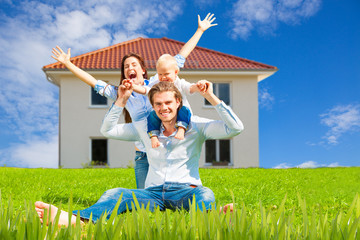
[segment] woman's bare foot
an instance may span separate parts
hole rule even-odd
[[[174,137],[177,139],[182,140],[184,139],[185,131],[186,130],[182,127],[178,127],[178,130]]]
[[[58,208],[52,205],[40,201],[36,201],[38,202],[35,202],[35,208],[40,218],[41,222],[44,222],[45,209],[46,209],[48,213],[48,219],[46,222],[47,226],[49,224],[49,220],[52,224],[54,221],[58,211]],[[58,225],[61,226],[68,226],[69,224],[69,216],[68,212],[62,211],[61,212],[59,218]],[[71,220],[71,224],[74,225],[76,224],[76,216],[74,215],[72,215]],[[79,222],[83,223],[82,221]]]
[[[152,136],[151,138],[151,142],[152,148],[156,148],[160,146],[160,143],[157,136]]]

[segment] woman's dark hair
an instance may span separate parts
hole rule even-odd
[[[141,67],[144,71],[143,77],[144,79],[148,79],[147,71],[144,60],[143,59],[139,54],[135,53],[129,53],[122,58],[121,65],[121,75],[120,84],[122,84],[122,82],[125,78],[125,73],[124,69],[125,67],[124,63],[127,58],[132,57],[136,58],[138,61]],[[124,108],[123,111],[124,116],[126,124],[127,123],[131,123],[132,121],[131,117],[128,111]]]

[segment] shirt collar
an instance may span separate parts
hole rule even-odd
[[[163,123],[161,123],[160,130],[160,136],[166,137],[170,137],[175,136],[176,132],[177,134],[177,128],[176,131],[174,131],[171,135],[167,136],[166,136],[162,133],[165,131],[165,127],[164,127]]]

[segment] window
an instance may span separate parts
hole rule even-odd
[[[214,165],[228,165],[231,161],[231,157],[230,140],[207,140],[205,144],[205,162]]]
[[[91,105],[94,106],[105,106],[103,105],[107,106],[107,98],[103,96],[102,96],[96,92],[92,87],[91,90]]]
[[[214,94],[221,100],[225,103],[225,104],[230,105],[230,84],[228,83],[213,83]],[[211,106],[211,105],[205,98],[205,106]]]
[[[108,162],[108,158],[107,143],[107,139],[91,139],[91,164],[94,165],[106,165]]]

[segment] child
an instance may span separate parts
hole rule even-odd
[[[190,121],[191,115],[191,109],[188,101],[186,96],[194,93],[195,92],[206,91],[206,85],[201,80],[196,84],[192,84],[178,77],[179,69],[175,58],[169,54],[165,54],[160,56],[157,62],[156,67],[159,81],[164,81],[173,82],[182,94],[183,98],[182,106],[178,112],[176,126],[179,129],[174,137],[181,140],[184,139],[184,135]],[[153,110],[148,117],[148,134],[151,139],[152,148],[156,148],[160,146],[160,141],[159,143],[158,137],[160,130],[161,121],[157,116]],[[132,84],[133,90],[138,93],[143,94],[147,94],[150,89],[152,85],[157,83],[157,81],[148,86],[143,86]],[[131,80],[126,80],[123,85],[129,85]]]

